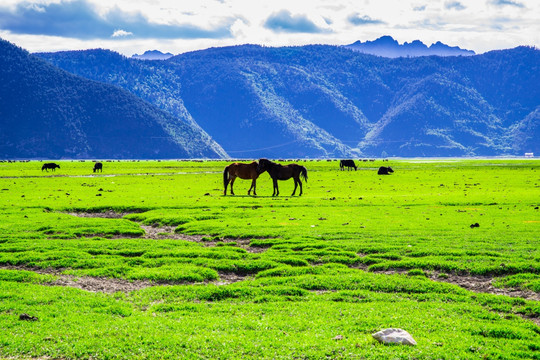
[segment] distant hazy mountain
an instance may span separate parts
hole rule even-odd
[[[38,54],[55,65],[84,77],[121,86],[175,116],[204,129],[233,157],[257,158],[262,157],[428,156],[488,156],[510,154],[521,155],[525,152],[538,152],[538,116],[540,104],[540,50],[524,47],[465,57],[404,57],[393,59],[369,55],[334,46],[311,46],[272,48],[245,45],[236,47],[216,48],[182,54],[161,62],[143,62],[125,58],[113,52],[101,50]]]
[[[82,78],[57,68],[6,41],[0,40],[0,158],[188,158],[197,157],[219,158],[227,156],[221,147],[199,130],[118,87]]]
[[[141,60],[164,60],[168,59],[174,55],[170,53],[163,53],[157,50],[149,50],[144,52],[144,54],[138,55],[140,54],[136,54],[132,55],[132,59],[133,58]]]
[[[415,40],[410,43],[406,42],[404,44],[400,44],[390,36],[384,36],[372,41],[368,41],[364,42],[358,41],[352,44],[344,46],[349,49],[363,53],[392,58],[403,57],[408,57],[429,56],[433,55],[440,56],[468,56],[476,54],[471,50],[462,49],[458,47],[451,47],[440,42],[437,42],[428,47],[422,42],[418,40]]]

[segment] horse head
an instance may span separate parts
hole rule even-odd
[[[258,164],[257,169],[257,173],[262,173],[265,171],[267,171],[267,167],[270,162],[268,159],[262,158],[260,158]]]

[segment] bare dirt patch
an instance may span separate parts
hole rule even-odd
[[[112,218],[117,219],[122,218],[126,215],[133,213],[131,212],[116,212],[109,210],[110,211],[102,212],[91,212],[93,213],[85,212],[73,212],[67,213],[67,214],[78,217],[82,217],[103,218]]]
[[[56,280],[49,282],[43,283],[43,285],[54,286],[65,286],[77,288],[92,292],[105,292],[103,293],[128,292],[138,290],[151,286],[155,286],[157,284],[144,280],[130,280],[109,278],[93,277],[78,277],[76,276],[63,274],[64,269],[59,269],[47,268],[45,269],[22,266],[0,266],[0,269],[32,271],[39,274],[52,275],[56,277]]]
[[[504,295],[512,297],[517,297],[530,300],[540,301],[540,294],[533,291],[513,288],[496,288],[493,284],[496,278],[487,276],[475,275],[470,275],[464,276],[452,274],[446,274],[442,275],[434,272],[428,277],[435,281],[445,282],[455,284],[461,287],[474,292],[480,292],[500,295]]]
[[[207,235],[191,235],[175,232],[175,227],[171,226],[149,226],[140,224],[140,226],[145,232],[143,238],[152,239],[176,239],[200,243],[207,247],[214,247],[220,244],[235,244],[235,246],[242,248],[251,253],[259,253],[263,252],[268,248],[258,247],[252,247],[250,244],[251,240],[247,239],[233,238],[222,238],[210,240],[211,237]]]
[[[156,284],[145,280],[129,280],[110,278],[79,277],[68,275],[57,275],[58,279],[56,281],[46,284],[53,286],[68,286],[92,292],[102,292],[107,293],[124,292],[126,293],[138,290],[152,286],[156,286]]]
[[[425,271],[428,278],[434,281],[455,284],[467,290],[480,293],[487,293],[499,295],[503,295],[522,298],[528,300],[540,301],[540,294],[533,291],[514,288],[498,288],[493,285],[493,283],[497,278],[492,276],[472,275],[463,275],[442,273],[437,271]],[[395,270],[377,271],[373,272],[377,273],[390,275],[395,274],[407,274],[409,270],[401,269],[393,269]],[[367,271],[368,265],[361,264],[354,267]]]
[[[180,233],[175,233],[175,226],[144,225],[139,223],[139,226],[145,231],[145,235],[142,238],[157,240],[162,240],[171,239],[191,241],[203,244],[209,247],[213,247],[218,246],[219,243],[224,243],[228,244],[233,243],[251,253],[261,253],[268,249],[264,247],[254,247],[250,246],[251,241],[249,239],[231,238],[221,238],[214,240],[207,240],[213,237],[206,235],[191,235]],[[126,215],[133,213],[131,212],[124,212],[120,213],[111,211],[93,213],[83,212],[72,212],[67,214],[79,217],[87,217],[106,218],[117,219],[122,218]],[[123,235],[118,235],[113,238],[139,237],[137,236]]]
[[[21,266],[2,265],[0,269],[11,270],[20,270],[31,271],[40,274],[52,275],[56,277],[54,281],[43,283],[43,285],[52,286],[63,286],[76,288],[91,292],[100,292],[112,294],[118,292],[128,293],[150,287],[160,286],[179,285],[210,284],[221,286],[221,285],[227,285],[251,278],[248,276],[229,273],[218,272],[219,280],[207,281],[200,283],[185,283],[163,282],[154,282],[147,280],[130,280],[113,278],[97,277],[67,275],[62,273],[64,269],[54,269],[50,268],[44,269]]]
[[[146,232],[143,238],[150,239],[175,239],[190,240],[185,238],[185,235],[179,233],[175,233],[175,226],[150,226],[139,224],[141,228]]]
[[[127,293],[150,287],[160,286],[181,285],[187,285],[187,283],[180,283],[164,282],[166,283],[147,281],[149,280],[130,280],[111,278],[77,277],[69,275],[59,275],[59,279],[46,285],[55,286],[66,286],[73,287],[92,292],[98,292],[109,293],[122,292]],[[247,277],[234,274],[220,274],[220,280],[204,282],[205,284],[226,285],[245,280]],[[189,283],[189,285],[197,284],[199,283]]]
[[[207,283],[218,285],[227,285],[238,282],[246,280],[252,279],[252,277],[243,275],[240,275],[232,273],[221,273],[221,272],[217,274],[219,274],[220,278],[219,280],[212,281]]]

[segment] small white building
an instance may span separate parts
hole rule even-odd
[[[530,152],[531,153],[526,153],[524,154],[525,158],[532,158],[534,157],[534,153]]]

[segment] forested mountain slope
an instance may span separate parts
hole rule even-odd
[[[358,53],[342,47],[316,45],[297,47],[268,48],[250,45],[222,48],[215,48],[179,55],[165,61],[140,61],[126,58],[112,52],[100,50],[39,54],[43,58],[60,67],[84,77],[119,85],[188,123],[196,124],[205,130],[233,157],[325,157],[362,156],[462,156],[521,155],[525,152],[540,152],[539,145],[532,135],[538,128],[538,109],[540,105],[540,50],[524,47],[465,57],[422,57],[389,59]]]
[[[198,128],[180,121],[172,115],[155,107],[129,92],[114,86],[76,76],[51,65],[6,41],[0,40],[0,156],[4,158],[180,158],[203,157],[218,158],[226,156],[222,148]]]

